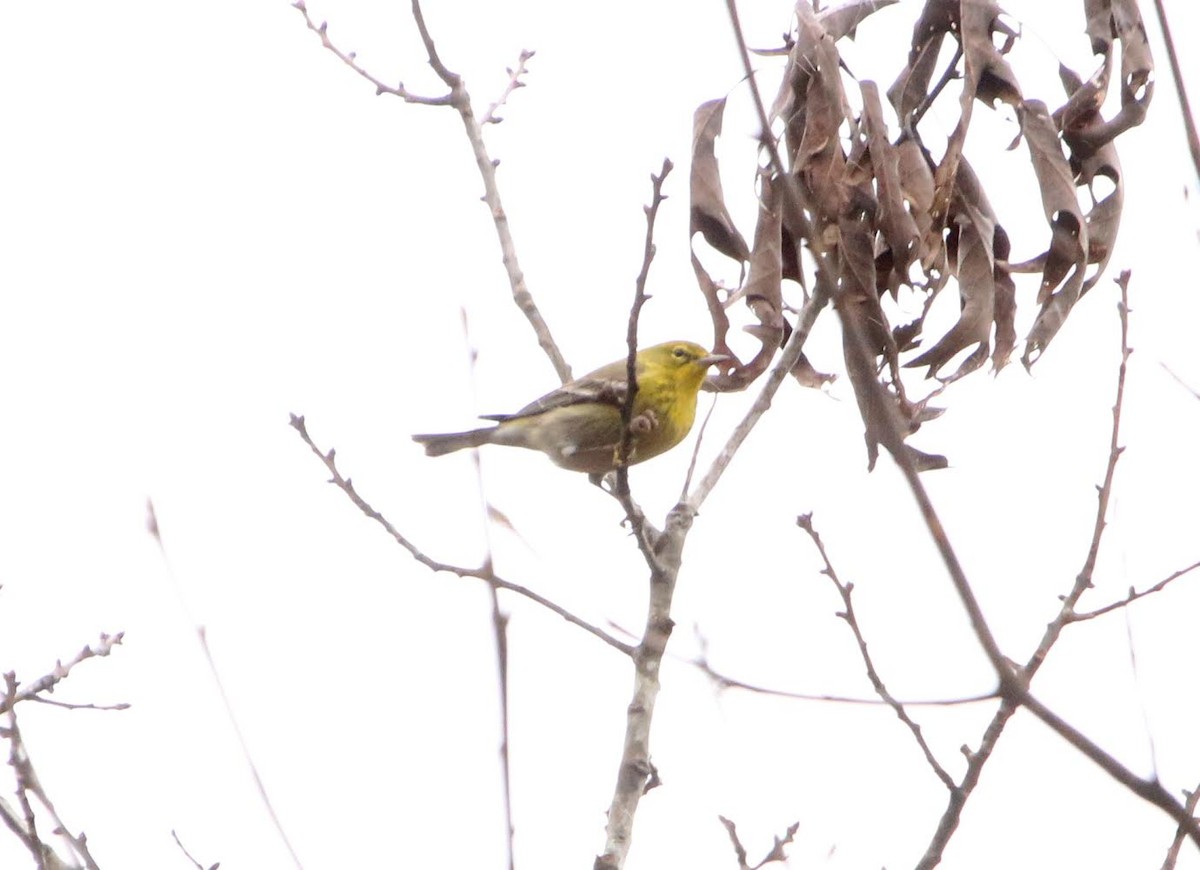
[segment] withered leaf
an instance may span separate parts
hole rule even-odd
[[[710,246],[733,259],[743,262],[749,258],[749,250],[744,239],[736,227],[726,206],[715,151],[715,141],[721,131],[725,99],[718,99],[701,104],[694,113],[692,160],[690,182],[691,211],[690,234],[701,233]]]
[[[863,122],[875,180],[878,202],[878,213],[876,217],[883,238],[891,252],[891,270],[898,280],[888,284],[894,288],[901,281],[906,281],[908,268],[916,250],[919,233],[916,223],[906,207],[904,191],[900,171],[900,155],[888,138],[877,84],[872,81],[861,81],[860,88],[863,100]]]
[[[781,216],[774,185],[765,171],[761,176],[759,210],[749,271],[743,295],[748,306],[759,322],[751,331],[760,342],[760,350],[749,363],[737,366],[727,374],[715,376],[714,382],[719,390],[743,390],[764,372],[783,341],[784,323],[782,308]]]
[[[1088,247],[1087,225],[1079,209],[1070,167],[1063,155],[1058,134],[1044,103],[1034,100],[1023,102],[1018,113],[1041,194],[1043,210],[1051,228],[1051,241],[1046,257],[1038,300],[1042,308],[1026,340],[1026,348],[1022,359],[1028,367],[1052,340],[1079,296],[1084,278]]]

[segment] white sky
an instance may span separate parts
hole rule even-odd
[[[0,165],[0,441],[8,460],[0,501],[0,667],[30,681],[104,632],[127,632],[113,658],[82,665],[55,697],[76,703],[132,703],[122,714],[22,707],[22,728],[45,787],[104,867],[187,867],[169,835],[174,828],[199,860],[228,868],[289,866],[256,795],[191,628],[201,622],[261,774],[305,867],[502,867],[495,666],[486,593],[479,585],[422,570],[354,509],[286,423],[295,411],[377,508],[435,558],[472,565],[484,554],[473,465],[466,456],[430,461],[407,436],[468,425],[476,413],[512,409],[555,383],[509,293],[458,117],[380,96],[323,49],[288,3],[10,4],[0,78],[5,153]],[[673,158],[642,340],[712,337],[687,259],[687,162],[694,106],[731,92],[721,157],[736,216],[751,235],[752,127],[722,4],[430,3],[426,13],[447,64],[465,75],[480,110],[496,96],[521,48],[537,49],[527,82],[487,137],[529,285],[577,373],[621,355],[652,171]],[[856,407],[845,378],[824,394],[787,385],[699,517],[684,556],[672,652],[692,656],[702,633],[715,666],[741,679],[801,691],[870,696],[854,646],[795,516],[811,510],[842,578],[854,581],[860,620],[890,688],[901,698],[953,698],[989,690],[989,671],[890,461],[867,476]],[[666,666],[652,752],[666,784],[642,802],[629,868],[735,866],[717,812],[736,819],[753,859],[792,821],[801,821],[791,866],[911,867],[930,837],[945,796],[889,710],[716,694],[690,666]],[[953,465],[925,478],[1004,650],[1023,661],[1083,562],[1105,458],[1117,356],[1116,288],[1106,278],[1083,300],[1030,378],[1019,365],[954,386],[944,402],[951,410],[912,440]],[[1161,367],[1198,386],[1195,173],[1187,160],[1176,99],[1151,18],[1159,80],[1149,122],[1122,139],[1127,213],[1110,274],[1132,267],[1133,355],[1114,510],[1089,606],[1099,606],[1200,558],[1196,500],[1200,406]],[[631,680],[629,662],[539,609],[506,598],[511,613],[513,795],[520,868],[586,867],[601,848]],[[1130,611],[1070,629],[1034,685],[1037,694],[1138,772],[1149,773],[1151,737],[1163,783],[1177,793],[1200,783],[1194,635],[1200,584],[1192,577]],[[944,867],[1159,866],[1174,827],[1027,716],[1016,718],[971,802]],[[640,626],[646,575],[613,501],[532,453],[484,451],[487,494],[520,534],[492,529],[498,569],[596,622]],[[404,2],[313,0],[310,12],[380,77],[437,94]],[[1023,148],[1003,154],[1016,124],[976,106],[980,135],[969,147],[993,200],[1023,259],[1045,240]],[[1030,28],[1028,63],[1052,77],[1054,53],[1090,72],[1077,4],[1006,3]],[[868,21],[846,60],[887,87],[907,47],[915,2]],[[957,774],[960,744],[975,745],[992,706],[913,710],[943,761]],[[631,474],[636,497],[656,519],[676,500],[688,456],[683,448]],[[758,3],[746,23],[753,45],[774,45],[789,25],[789,3]],[[749,405],[755,391],[720,398],[702,453],[702,467]],[[809,354],[818,368],[840,370],[836,327],[823,316]],[[1167,2],[1181,46],[1200,26],[1194,4]],[[157,506],[171,569],[144,530],[146,498]],[[459,323],[463,306],[480,357],[472,382]],[[1057,101],[1054,81],[1023,75],[1028,95]],[[0,866],[27,866],[29,857],[0,836]],[[1184,50],[1194,98],[1200,85],[1197,57]],[[1032,288],[1023,284],[1021,325],[1030,323]],[[1200,867],[1194,848],[1178,866]]]

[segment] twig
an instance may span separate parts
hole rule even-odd
[[[787,857],[784,846],[792,843],[795,835],[799,828],[799,821],[789,825],[783,837],[775,836],[773,847],[762,860],[752,866],[747,863],[747,851],[741,842],[734,822],[720,814],[718,818],[725,828],[735,852],[738,863],[739,870],[759,870],[767,864],[774,862],[787,862]]]
[[[895,713],[911,732],[931,769],[947,788],[953,791],[957,785],[934,755],[923,735],[920,725],[911,719],[904,707],[888,690],[878,674],[857,620],[852,599],[853,584],[841,582],[829,558],[819,534],[813,527],[811,513],[797,517],[797,525],[806,532],[816,548],[825,566],[822,571],[835,586],[843,602],[844,610],[838,614],[849,626],[854,636],[869,679],[876,693]]]
[[[514,832],[511,789],[509,696],[507,631],[508,615],[502,610],[496,582],[488,582],[489,597],[492,611],[492,627],[496,656],[500,709],[500,754],[502,787],[502,809],[505,821],[507,862],[509,870],[515,870],[514,855]],[[479,449],[472,450],[485,545],[485,570],[494,576],[494,560],[490,529],[493,510],[486,494]],[[475,386],[477,353],[471,342],[465,309],[462,313],[462,324],[468,355],[473,391]]]
[[[430,65],[438,75],[450,88],[451,103],[459,113],[485,187],[483,200],[489,207],[501,248],[503,261],[509,280],[514,300],[532,327],[543,351],[547,355],[563,384],[571,380],[571,370],[558,348],[526,285],[509,227],[507,216],[502,204],[496,180],[496,162],[489,156],[483,141],[481,125],[474,115],[469,94],[459,75],[449,70],[442,61],[426,25],[419,0],[411,0],[412,13],[425,47]]]
[[[920,121],[950,81],[957,77],[957,64],[964,54],[961,37],[957,43],[955,53],[939,80],[913,112],[909,128],[915,130]]]
[[[1192,113],[1176,52],[1174,41],[1167,20],[1162,0],[1154,0],[1154,4],[1167,53],[1168,61],[1182,112],[1182,117],[1190,153],[1197,176],[1200,177],[1200,137],[1197,133],[1196,123]]]
[[[513,92],[526,86],[520,78],[527,72],[526,62],[534,56],[535,52],[531,50],[523,49],[520,53],[516,67],[507,69],[509,79],[506,87],[496,101],[490,104],[480,121],[480,125],[497,124],[505,120],[495,114],[500,108],[504,106]]]
[[[1176,373],[1164,363],[1160,363],[1161,367],[1182,387],[1190,393],[1195,398],[1200,400],[1200,392],[1185,381]]]
[[[36,818],[28,794],[30,790],[27,761],[15,710],[17,686],[14,672],[4,674],[5,684],[5,705],[9,720],[6,736],[9,742],[8,764],[15,771],[17,800],[21,810],[21,818],[10,821],[8,826],[16,832],[33,856],[38,870],[46,870],[46,858],[49,847],[43,844],[37,830]]]
[[[635,282],[635,296],[630,310],[627,329],[626,390],[621,409],[622,435],[616,454],[617,461],[615,494],[624,509],[644,557],[652,564],[658,533],[646,520],[643,513],[633,502],[628,483],[628,462],[633,451],[634,433],[634,407],[638,389],[637,371],[638,329],[641,309],[649,298],[646,288],[650,267],[655,256],[654,229],[659,207],[666,197],[662,192],[663,183],[673,168],[673,163],[665,157],[659,175],[651,174],[652,196],[650,205],[644,207],[646,226],[642,264]],[[668,422],[651,419],[647,421],[650,426],[664,425]]]
[[[779,359],[764,380],[758,396],[742,420],[735,428],[708,470],[687,499],[688,503],[698,510],[716,485],[745,440],[763,415],[770,408],[774,395],[800,358],[804,345],[819,314],[830,298],[827,285],[818,282],[809,300],[804,303],[800,315]]]
[[[11,695],[0,699],[0,713],[6,712],[11,704],[32,700],[55,703],[37,696],[44,692],[53,692],[55,687],[67,677],[75,666],[90,658],[108,656],[116,645],[121,644],[124,632],[119,632],[114,635],[102,634],[95,648],[90,645],[85,646],[77,655],[65,664],[58,660],[53,671],[29,683],[24,684]],[[98,709],[123,709],[129,705],[115,705]],[[77,705],[81,708],[93,705]],[[74,706],[65,704],[59,706]]]
[[[406,89],[401,81],[394,85],[388,85],[377,78],[358,63],[355,52],[344,52],[331,41],[327,33],[328,23],[323,21],[319,25],[310,17],[305,0],[297,0],[292,5],[301,12],[309,29],[318,35],[322,45],[358,74],[375,86],[377,95],[388,94],[398,97],[409,103],[436,106],[444,106],[451,105],[452,95],[448,94],[432,97],[414,94]]]
[[[1165,857],[1161,870],[1174,870],[1182,844],[1188,833],[1185,827],[1181,825],[1177,829],[1172,842]],[[1189,814],[1194,814],[1197,808],[1197,804],[1200,799],[1200,785],[1190,793],[1185,791],[1186,799],[1185,806]]]
[[[317,447],[307,432],[304,417],[292,414],[290,424],[331,473],[330,482],[339,488],[364,515],[376,522],[419,563],[436,572],[445,571],[464,578],[475,578],[515,593],[549,610],[570,623],[582,629],[627,656],[633,656],[635,648],[582,619],[554,602],[519,584],[502,579],[489,567],[472,568],[440,562],[429,557],[398,531],[394,525],[362,498],[354,487],[350,478],[342,476],[336,465],[334,448],[326,452]]]
[[[326,23],[316,25],[309,15],[303,0],[298,0],[293,4],[304,16],[307,26],[319,36],[323,45],[376,87],[377,94],[389,93],[411,103],[440,106],[452,106],[459,114],[474,155],[477,168],[483,180],[485,192],[482,198],[489,208],[499,241],[504,265],[514,300],[532,327],[539,343],[563,383],[571,380],[571,372],[527,287],[496,182],[496,161],[490,157],[483,142],[481,122],[475,117],[469,94],[460,76],[448,69],[442,61],[424,19],[419,0],[412,0],[412,14],[427,54],[429,64],[450,90],[447,94],[434,97],[424,97],[411,94],[401,84],[394,86],[386,85],[359,65],[354,54],[340,50],[328,39]]]
[[[1131,586],[1126,598],[1085,613],[1071,612],[1067,620],[1069,622],[1083,622],[1128,606],[1133,602],[1163,590],[1173,581],[1190,573],[1200,567],[1200,562],[1196,562],[1188,566],[1176,571],[1152,586],[1139,592]]]
[[[190,852],[183,845],[176,831],[172,829],[171,834],[179,849],[190,862],[199,870],[205,870],[204,866],[192,856]],[[216,870],[219,864],[209,866],[208,870]]]
[[[58,701],[40,696],[34,696],[27,699],[30,703],[38,703],[63,709],[76,710],[121,711],[131,709],[131,704],[124,702],[113,704],[83,704]]]
[[[1098,499],[1092,534],[1084,563],[1069,593],[1063,596],[1059,614],[1047,627],[1039,644],[1021,670],[1031,680],[1044,662],[1066,625],[1073,621],[1074,608],[1080,598],[1091,585],[1103,533],[1107,523],[1107,512],[1117,465],[1123,450],[1119,443],[1121,414],[1123,406],[1128,358],[1132,352],[1128,344],[1128,316],[1127,289],[1129,273],[1124,270],[1116,280],[1123,296],[1118,308],[1121,324],[1121,360],[1118,370],[1116,394],[1112,411],[1113,421],[1110,434],[1110,446],[1104,480],[1098,490]],[[968,755],[968,765],[958,790],[952,794],[923,858],[917,866],[918,870],[929,870],[939,864],[946,845],[958,826],[965,803],[978,783],[983,768],[991,756],[1007,724],[1019,705],[1016,699],[1006,698],[991,720],[976,751]],[[1182,808],[1166,792],[1154,791],[1154,802],[1179,821],[1194,839],[1200,834],[1194,823],[1186,824]],[[1145,785],[1134,777],[1135,784]],[[1147,796],[1134,789],[1141,796]]]
[[[877,697],[866,698],[826,694],[804,693],[773,688],[747,682],[722,673],[713,668],[705,657],[683,660],[688,664],[698,669],[713,681],[719,689],[736,689],[766,696],[795,700],[869,706],[885,706],[886,702]],[[999,698],[998,692],[993,691],[985,694],[951,699],[903,699],[896,702],[906,707],[919,706],[947,707],[978,703]]]
[[[89,850],[85,833],[74,836],[59,815],[53,802],[42,786],[21,736],[17,723],[15,701],[8,706],[9,728],[0,730],[6,734],[10,742],[9,764],[13,767],[17,783],[18,800],[25,819],[19,818],[6,803],[0,801],[0,811],[5,823],[33,853],[38,867],[47,870],[65,870],[69,867],[78,868],[80,861],[86,870],[100,870]],[[40,839],[37,831],[33,809],[29,797],[30,793],[36,797],[53,823],[52,832],[65,840],[77,861],[69,863],[59,857],[50,846]],[[16,691],[17,680],[14,673],[5,674],[5,694],[11,701]]]
[[[282,843],[286,849],[294,865],[299,869],[303,866],[276,812],[265,785],[259,773],[248,743],[242,730],[207,641],[205,626],[196,622],[188,612],[189,619],[192,623],[211,676],[220,696],[228,721],[238,741],[246,764],[253,779],[260,798]],[[171,578],[186,612],[188,611],[187,604],[175,576],[162,538],[153,503],[147,501],[147,529],[156,542],[168,574]]]

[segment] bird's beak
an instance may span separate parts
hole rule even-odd
[[[710,354],[697,360],[697,362],[706,368],[715,364],[728,361],[732,359],[730,356],[722,354]]]

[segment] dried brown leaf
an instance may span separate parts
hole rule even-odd
[[[691,255],[691,262],[696,279],[701,292],[704,297],[714,329],[713,352],[734,357],[727,344],[727,336],[729,328],[729,322],[718,286],[709,275],[693,251]]]
[[[887,95],[901,120],[902,126],[907,130],[915,110],[926,100],[938,56],[946,35],[957,27],[959,5],[958,0],[929,0],[924,7],[921,15],[914,26],[907,66],[888,90]]]
[[[701,233],[710,246],[729,257],[742,263],[749,258],[749,248],[734,223],[725,203],[717,159],[715,153],[715,141],[721,132],[725,99],[718,99],[701,104],[694,113],[693,145],[690,184],[691,210],[690,234]]]
[[[721,390],[742,390],[764,372],[778,349],[782,346],[785,327],[782,311],[781,210],[778,205],[775,186],[765,172],[762,177],[758,217],[746,286],[742,295],[758,321],[752,332],[761,344],[759,351],[749,363],[735,366],[729,373],[714,378],[714,384]]]
[[[1022,360],[1027,367],[1039,356],[1060,328],[1080,294],[1086,266],[1088,246],[1087,226],[1078,206],[1072,173],[1063,152],[1058,133],[1043,102],[1034,100],[1022,102],[1018,115],[1040,190],[1045,216],[1051,228],[1051,240],[1046,256],[1038,299],[1042,308],[1026,340],[1026,347]]]
[[[877,222],[884,241],[891,253],[890,267],[896,281],[889,281],[889,286],[894,287],[907,280],[908,268],[916,251],[919,234],[917,225],[906,207],[904,187],[901,178],[899,153],[888,138],[877,84],[872,81],[864,81],[859,83],[863,101],[863,122],[873,170],[878,202]]]

